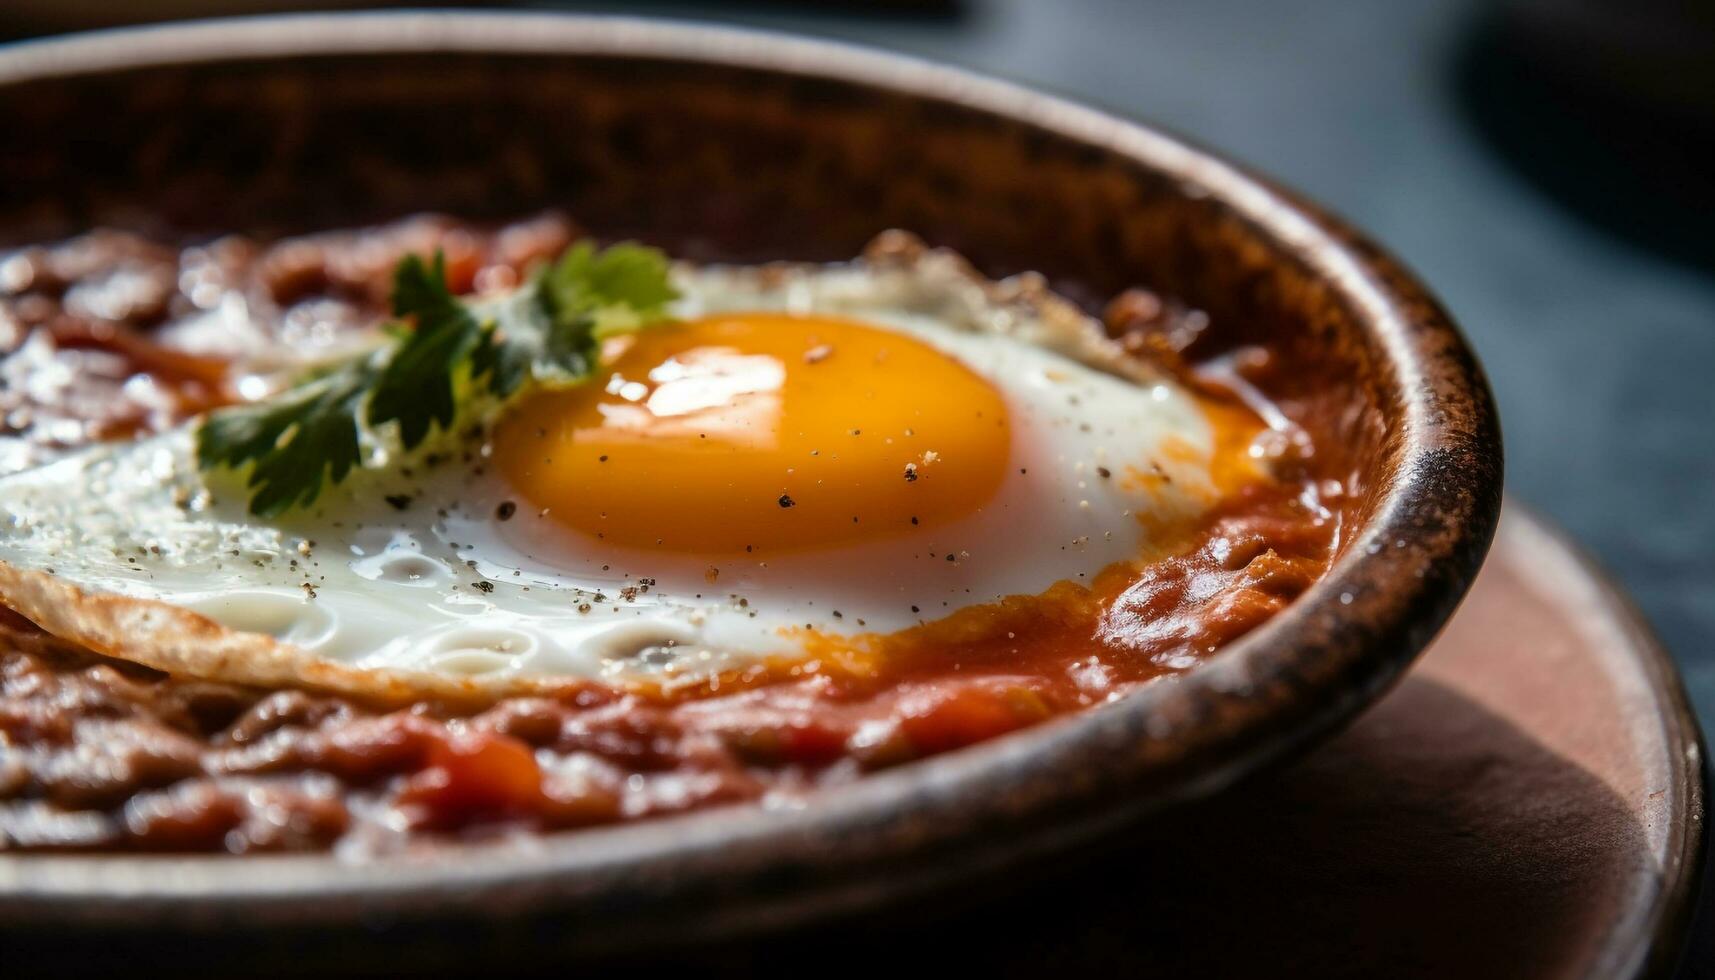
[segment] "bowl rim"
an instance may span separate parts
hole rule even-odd
[[[632,57],[694,62],[821,78],[957,105],[1026,124],[1070,142],[1101,147],[1175,178],[1186,195],[1212,197],[1331,288],[1378,344],[1403,398],[1399,449],[1373,516],[1322,579],[1289,607],[1185,676],[1035,728],[819,792],[804,806],[775,809],[744,805],[541,837],[527,845],[457,845],[429,855],[351,862],[334,855],[266,856],[0,855],[0,913],[15,922],[196,924],[348,921],[355,907],[407,917],[458,910],[490,915],[522,912],[542,902],[597,903],[619,895],[660,897],[713,876],[758,883],[738,908],[703,916],[701,930],[774,923],[865,905],[886,894],[926,887],[1020,856],[1046,852],[1170,803],[1209,793],[1333,730],[1389,685],[1442,625],[1472,580],[1494,530],[1500,507],[1501,434],[1487,383],[1453,324],[1426,290],[1383,251],[1325,212],[1226,159],[1144,124],[986,75],[843,42],[669,20],[559,14],[414,12],[279,14],[128,28],[19,43],[0,50],[0,86],[137,69],[306,57],[426,53]],[[1162,740],[1209,728],[1207,710],[1235,713],[1213,744],[1179,743],[1181,771],[1132,756],[1131,773],[1170,773],[1164,785],[1139,797],[1076,771],[1095,752],[1117,755],[1143,735]],[[1255,696],[1267,679],[1291,675],[1310,689],[1298,716],[1283,722],[1281,698]],[[960,844],[981,828],[1016,830],[1003,855]],[[1340,628],[1359,619],[1383,628],[1341,641]],[[1459,450],[1488,465],[1448,467],[1448,449]],[[1202,697],[1203,704],[1169,710],[1169,695]],[[872,871],[888,861],[889,878],[878,885]]]

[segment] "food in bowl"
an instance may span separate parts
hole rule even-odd
[[[3,440],[0,449],[0,735],[0,845],[25,849],[383,852],[628,820],[742,799],[789,806],[817,788],[1004,734],[1184,673],[1288,603],[1322,574],[1340,543],[1345,487],[1307,475],[1313,444],[1264,394],[1274,357],[1260,346],[1196,357],[1201,316],[1134,289],[1092,316],[1031,273],[990,281],[956,255],[893,231],[844,264],[695,265],[628,242],[599,246],[550,213],[494,228],[439,217],[265,242],[239,236],[190,243],[109,230],[0,257]]]

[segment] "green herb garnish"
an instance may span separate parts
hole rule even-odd
[[[600,339],[664,320],[666,307],[677,295],[668,281],[668,262],[660,251],[629,243],[598,250],[580,241],[505,300],[479,305],[463,301],[449,291],[440,254],[429,264],[414,254],[403,259],[395,270],[392,306],[397,323],[390,345],[321,370],[271,399],[212,412],[197,429],[197,460],[202,470],[251,467],[246,484],[252,491],[250,512],[266,518],[315,502],[326,484],[337,484],[363,463],[362,434],[392,426],[403,450],[417,448],[435,429],[450,430],[463,408],[487,395],[504,402],[529,384],[572,385],[595,373]]]

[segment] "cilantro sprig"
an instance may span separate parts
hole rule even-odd
[[[266,518],[315,503],[325,486],[339,483],[364,463],[364,435],[391,429],[403,450],[415,449],[436,430],[451,430],[461,413],[486,396],[503,403],[530,384],[561,385],[577,383],[595,373],[601,339],[613,334],[641,328],[665,319],[667,305],[678,296],[668,280],[668,260],[657,250],[625,243],[601,249],[580,241],[509,297],[481,305],[463,301],[448,289],[442,255],[427,263],[417,255],[406,256],[395,269],[391,311],[398,319],[391,344],[320,371],[268,400],[219,410],[206,417],[197,431],[197,461],[203,471],[249,468],[250,512]]]

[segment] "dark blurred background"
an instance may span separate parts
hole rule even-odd
[[[957,0],[851,3],[777,2],[535,3],[520,6],[726,21],[857,41],[978,68],[1156,122],[1276,175],[1373,233],[1426,279],[1461,322],[1491,374],[1506,428],[1509,491],[1565,526],[1627,586],[1679,661],[1707,728],[1715,723],[1715,0],[1387,0],[1301,0],[1292,4],[1235,0]],[[7,0],[0,4],[0,34],[19,37],[119,20],[333,4],[165,0],[151,4],[97,0]]]

